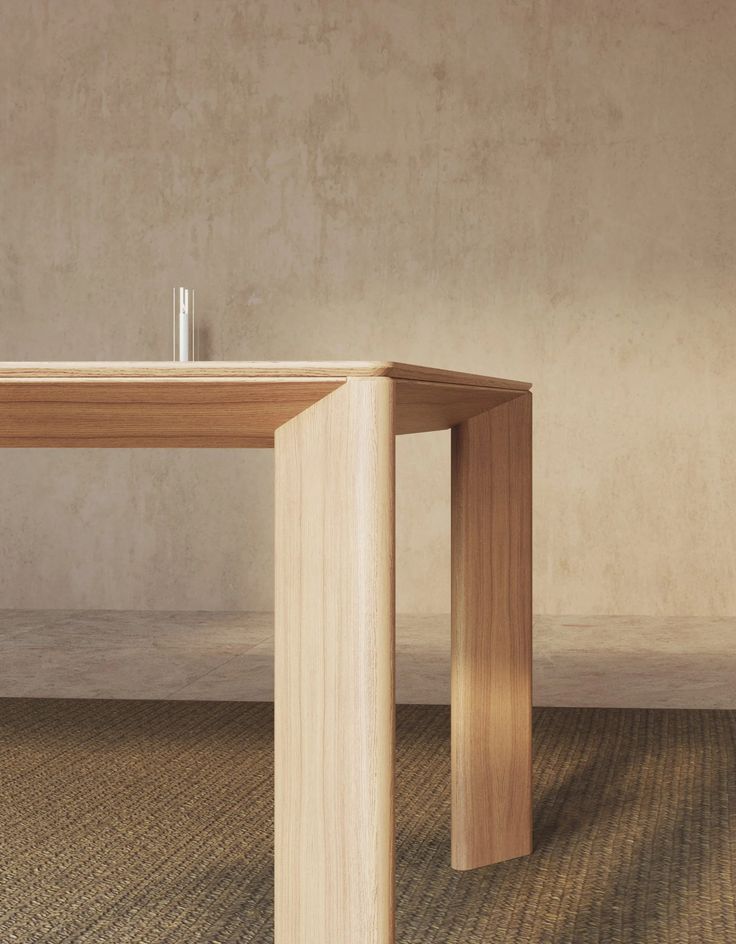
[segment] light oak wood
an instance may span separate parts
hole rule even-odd
[[[389,378],[353,379],[276,431],[275,765],[275,907],[277,944],[393,944],[394,932],[394,382]]]
[[[74,378],[66,380],[22,381],[0,381],[0,447],[174,447],[235,448],[272,446],[275,429],[342,385],[343,380],[296,380],[289,378],[176,382],[170,379],[111,381]]]
[[[483,387],[470,385],[439,383],[420,381],[398,380],[396,384],[396,422],[398,434],[415,433],[448,429],[470,418],[518,396],[525,392],[513,389]]]
[[[63,378],[85,379],[114,378],[124,379],[167,378],[171,379],[282,378],[308,379],[325,377],[346,379],[384,376],[399,379],[524,390],[529,389],[530,384],[486,376],[386,361],[304,362],[228,362],[221,362],[14,362],[0,362],[0,380],[18,378],[36,379]]]
[[[452,658],[451,683],[452,793],[452,866],[457,869],[471,869],[532,852],[531,751],[531,394],[527,393],[456,426],[452,434]]]
[[[348,380],[364,378],[340,373],[345,364],[330,364],[330,376],[305,375],[303,364],[295,367],[260,365],[257,373],[214,371],[207,365],[200,367],[105,365],[101,367],[80,364],[64,373],[58,364],[0,368],[0,447],[134,447],[271,448],[275,430]],[[396,381],[396,432],[400,434],[446,429],[525,392],[511,387],[486,387],[473,383],[402,379]]]

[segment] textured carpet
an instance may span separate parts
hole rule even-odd
[[[18,700],[0,700],[0,943],[5,944],[267,944],[272,941],[272,706],[251,704]],[[398,709],[398,941],[402,944],[661,944],[736,942],[736,784],[734,772],[736,712],[585,709],[540,709],[535,712],[535,853],[530,857],[469,873],[453,873],[449,866],[449,718],[447,709],[408,706]]]

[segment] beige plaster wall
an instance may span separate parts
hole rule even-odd
[[[0,138],[0,359],[159,359],[169,356],[170,290],[174,283],[193,285],[209,358],[393,358],[526,379],[536,384],[535,609],[545,613],[734,615],[736,605],[736,5],[714,0],[645,0],[641,3],[480,0],[371,1],[105,0],[1,0],[0,69],[3,128]],[[3,452],[0,456],[0,607],[268,608],[271,604],[271,455],[264,452]],[[405,611],[448,610],[448,437],[429,435],[399,444],[399,607]]]

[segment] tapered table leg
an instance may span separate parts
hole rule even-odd
[[[276,469],[275,886],[275,944],[393,944],[394,933],[394,382],[386,378],[350,380],[275,432]]]
[[[524,394],[452,429],[452,699],[451,718],[452,758],[452,866],[457,869],[471,869],[526,854],[532,850],[531,750],[531,394]]]

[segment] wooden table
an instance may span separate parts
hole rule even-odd
[[[276,471],[275,887],[277,944],[392,944],[394,937],[394,435],[452,428],[452,866],[467,870],[531,852],[531,395],[528,384],[394,363],[209,363],[0,363],[0,447],[275,447]]]

